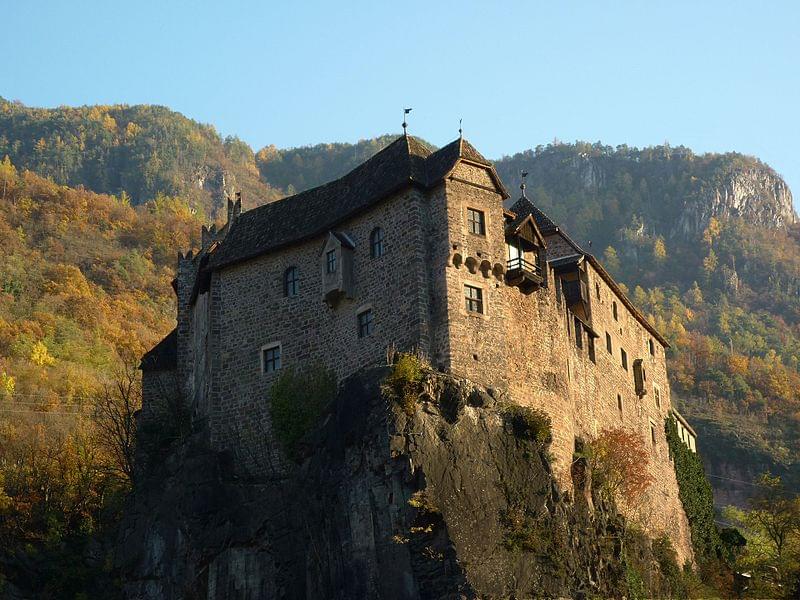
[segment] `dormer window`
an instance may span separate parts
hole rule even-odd
[[[484,212],[474,209],[468,207],[467,212],[468,229],[470,233],[478,235],[485,235],[485,217]]]
[[[370,235],[370,252],[372,258],[378,258],[384,255],[384,234],[382,228],[376,227]]]
[[[284,296],[289,297],[295,297],[298,295],[299,281],[296,267],[288,267],[284,273]]]
[[[335,307],[342,298],[354,298],[353,254],[355,247],[351,237],[347,233],[331,231],[320,253],[320,258],[323,287],[323,299],[330,307]]]
[[[325,273],[336,273],[336,250],[329,250],[325,255]]]

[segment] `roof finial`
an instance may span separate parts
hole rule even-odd
[[[521,182],[520,187],[522,195],[522,198],[526,198],[526,177],[527,177],[529,173],[525,170],[521,171]]]
[[[407,129],[408,123],[407,125],[406,116],[414,109],[410,108],[404,108],[404,114],[402,126],[403,128],[404,136],[407,136]]]
[[[459,134],[459,138],[463,138],[462,119],[463,118],[459,118],[459,131],[458,129]]]

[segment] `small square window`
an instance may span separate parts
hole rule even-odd
[[[606,333],[606,347],[609,354],[613,353],[611,336],[607,331]]]
[[[281,348],[280,344],[265,347],[262,351],[262,368],[264,373],[269,373],[277,371],[281,368]]]
[[[469,233],[480,235],[485,235],[485,217],[483,212],[475,209],[467,208],[468,226]]]
[[[480,313],[484,313],[483,302],[483,297],[481,288],[465,284],[464,289],[466,310],[470,312]]]
[[[621,352],[621,363],[623,368],[627,371],[628,369],[628,363],[627,354],[625,350],[621,348],[620,350]]]
[[[372,310],[371,309],[358,313],[357,317],[358,333],[358,338],[363,338],[372,334],[373,330],[373,317]]]
[[[337,268],[337,262],[336,249],[327,252],[326,257],[326,272],[330,274],[335,273]]]

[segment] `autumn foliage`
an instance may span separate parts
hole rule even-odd
[[[648,471],[649,457],[643,438],[632,430],[622,427],[601,430],[599,436],[589,443],[590,465],[592,470],[593,484],[609,497],[624,501],[628,504],[633,503],[645,493],[654,480]]]

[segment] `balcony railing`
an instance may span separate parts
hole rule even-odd
[[[536,289],[543,284],[542,270],[540,266],[521,257],[517,257],[507,261],[506,281],[510,285],[519,287],[524,293],[528,293]]]
[[[540,277],[541,277],[541,268],[536,264],[526,260],[522,257],[517,257],[507,261],[507,270],[510,271],[520,270],[529,272]]]

